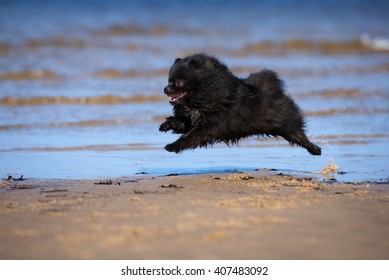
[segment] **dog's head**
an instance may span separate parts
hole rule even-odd
[[[174,63],[169,72],[168,84],[164,89],[164,93],[171,98],[170,103],[173,105],[186,103],[194,100],[199,101],[207,97],[201,95],[208,91],[204,90],[204,85],[215,79],[211,78],[218,74],[218,68],[225,68],[219,61],[212,57],[207,56],[203,54],[195,54],[182,58],[177,58]]]
[[[193,80],[191,72],[187,65],[183,61],[181,58],[177,58],[169,72],[168,85],[164,89],[164,93],[171,98],[169,102],[173,105],[185,102],[184,99],[187,95],[189,91],[190,93],[193,89],[190,81]]]

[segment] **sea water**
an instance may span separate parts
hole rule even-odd
[[[99,178],[129,176],[136,174],[163,175],[265,170],[314,176],[329,164],[337,167],[330,175],[332,180],[358,182],[365,181],[388,182],[389,174],[389,1],[299,1],[130,1],[12,1],[0,2],[0,176],[4,178],[8,176],[30,178]],[[169,153],[162,148],[177,139],[178,135],[158,132],[159,125],[171,112],[172,108],[163,92],[169,69],[175,59],[196,52],[204,52],[218,57],[240,78],[265,68],[277,71],[285,83],[286,91],[302,109],[306,117],[308,135],[312,142],[322,147],[322,157],[312,156],[305,149],[289,146],[284,139],[254,137],[241,141],[239,146],[216,145],[211,148],[188,151],[179,154]]]

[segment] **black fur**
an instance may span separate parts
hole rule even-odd
[[[220,142],[224,142],[228,145],[237,143],[242,138],[256,135],[282,137],[291,144],[295,144],[305,148],[313,155],[321,155],[321,148],[308,141],[304,131],[304,120],[301,111],[292,99],[284,93],[283,84],[274,71],[266,70],[251,74],[245,79],[239,79],[230,72],[226,66],[213,57],[202,54],[194,54],[181,59],[177,59],[171,68],[169,74],[169,83],[163,91],[171,98],[170,102],[173,106],[174,116],[169,117],[160,127],[160,131],[173,131],[173,133],[182,134],[178,140],[164,147],[167,151],[178,153],[188,149],[194,149],[198,147],[205,147]]]

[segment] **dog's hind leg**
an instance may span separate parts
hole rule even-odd
[[[310,154],[314,155],[321,155],[321,148],[314,144],[309,141],[303,130],[300,129],[291,134],[285,135],[280,135],[290,143],[293,145],[297,145],[306,148]]]

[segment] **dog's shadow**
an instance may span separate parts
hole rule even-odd
[[[140,175],[163,176],[174,176],[195,175],[216,174],[231,173],[235,173],[254,172],[259,170],[252,167],[214,167],[194,168],[170,167],[168,168],[142,168],[134,175]]]

